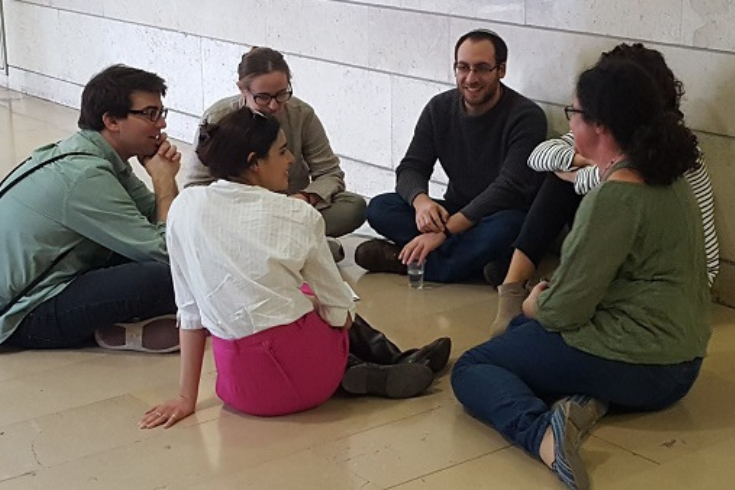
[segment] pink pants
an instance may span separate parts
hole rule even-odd
[[[225,403],[236,409],[249,414],[261,416],[276,416],[307,410],[322,404],[332,396],[341,382],[346,366],[349,347],[347,330],[330,327],[316,312],[311,312],[290,324],[274,327],[238,340],[226,340],[212,337],[214,358],[217,369],[216,393]]]

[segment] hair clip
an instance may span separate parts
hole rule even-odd
[[[199,143],[205,142],[212,138],[212,137],[216,132],[219,128],[219,126],[215,124],[212,124],[205,120],[199,127],[199,140],[198,138]]]

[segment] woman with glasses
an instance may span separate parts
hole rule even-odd
[[[584,436],[610,405],[629,410],[660,410],[683,398],[696,380],[710,335],[710,309],[701,215],[691,187],[682,176],[698,166],[697,138],[683,125],[680,115],[671,112],[653,78],[638,64],[619,59],[605,59],[579,77],[569,117],[577,151],[600,169],[602,184],[589,192],[580,205],[573,227],[563,246],[560,265],[550,281],[538,284],[523,305],[524,315],[513,320],[505,333],[464,353],[453,368],[452,383],[456,396],[471,414],[495,427],[502,434],[548,465],[569,488],[589,488],[588,475],[577,451]]]
[[[290,68],[281,53],[266,47],[255,47],[244,54],[238,68],[240,94],[217,102],[205,112],[201,122],[214,123],[241,107],[246,106],[252,110],[274,115],[279,121],[288,141],[288,146],[294,157],[294,163],[289,172],[289,185],[285,192],[292,197],[309,203],[321,213],[326,223],[326,236],[339,237],[354,231],[364,223],[366,203],[362,197],[345,190],[344,173],[341,169],[339,159],[333,152],[322,124],[310,105],[293,96]],[[195,155],[183,163],[184,186],[208,184],[214,180]],[[337,241],[330,241],[330,247],[338,260],[344,255]]]
[[[278,119],[243,107],[225,116],[218,123],[203,125],[196,153],[216,181],[210,185],[186,188],[173,203],[168,221],[167,241],[176,296],[181,343],[181,380],[179,397],[151,408],[141,421],[141,427],[170,426],[195,411],[207,330],[212,336],[212,345],[217,371],[217,395],[231,407],[252,415],[275,416],[306,410],[324,403],[340,385],[349,393],[401,398],[419,395],[433,382],[434,372],[443,368],[449,356],[450,339],[439,339],[421,349],[403,352],[355,314],[355,305],[330,254],[320,214],[309,204],[280,194],[289,186],[289,169],[294,161]]]
[[[497,316],[491,327],[491,337],[502,334],[512,318],[521,313],[521,304],[528,295],[526,284],[533,277],[539,264],[560,234],[565,226],[571,226],[582,196],[601,183],[599,168],[579,153],[575,148],[574,134],[570,132],[557,139],[553,139],[540,144],[529,157],[528,165],[536,171],[547,173],[543,184],[525,220],[520,233],[514,244],[514,253],[505,278],[487,274],[489,282],[498,285],[498,301]],[[627,59],[639,65],[652,76],[664,98],[665,107],[683,119],[679,106],[683,91],[682,83],[676,78],[660,52],[638,43],[630,45],[624,43],[602,54],[600,59]],[[698,166],[688,171],[684,175],[694,191],[702,216],[709,285],[711,286],[719,270],[719,246],[715,228],[713,194],[709,175],[701,153]],[[574,117],[576,109],[569,107],[564,111],[568,120]]]

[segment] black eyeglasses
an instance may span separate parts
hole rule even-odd
[[[166,119],[168,112],[168,108],[162,107],[155,107],[151,106],[141,110],[136,110],[132,109],[128,110],[128,114],[134,114],[143,116],[147,119],[153,123],[157,122],[161,119]]]
[[[481,63],[474,65],[470,65],[466,63],[460,62],[455,62],[453,68],[456,75],[461,76],[469,74],[470,72],[474,72],[479,76],[487,76],[493,71],[500,67],[501,63],[497,63],[494,67],[487,63]]]
[[[292,97],[293,91],[290,86],[285,90],[281,91],[276,94],[262,93],[251,93],[254,100],[256,104],[264,106],[267,105],[274,99],[279,103],[284,103],[288,101]]]
[[[571,121],[572,116],[575,114],[586,114],[584,110],[575,108],[571,105],[569,105],[564,107],[564,113],[567,120],[567,121]]]

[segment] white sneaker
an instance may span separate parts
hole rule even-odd
[[[179,331],[177,327],[175,315],[163,315],[132,323],[121,323],[97,329],[94,336],[97,343],[100,347],[115,350],[127,350],[150,353],[168,353],[180,350],[179,341]]]

